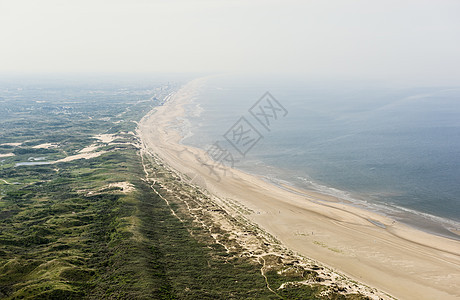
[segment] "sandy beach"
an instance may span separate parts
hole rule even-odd
[[[398,299],[460,299],[460,242],[426,233],[412,228],[388,218],[372,212],[332,201],[329,196],[310,191],[298,191],[273,185],[259,178],[231,168],[219,168],[221,176],[217,177],[211,172],[207,163],[209,158],[203,150],[180,144],[182,137],[178,129],[185,111],[183,106],[198,96],[198,90],[204,83],[204,79],[197,79],[187,84],[170,97],[169,101],[153,110],[140,121],[138,133],[145,147],[156,155],[172,168],[183,174],[218,198],[236,201],[250,212],[245,217],[273,236],[290,249],[302,255],[319,261],[365,284],[385,292]]]

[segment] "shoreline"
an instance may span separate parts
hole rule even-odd
[[[369,211],[403,224],[420,231],[456,241],[460,241],[460,223],[456,221],[438,216],[398,206],[388,206],[384,204],[378,204],[370,202],[362,202],[365,200],[358,200],[354,198],[344,199],[339,196],[327,193],[320,190],[310,189],[306,189],[289,182],[285,183],[278,182],[277,178],[273,179],[264,177],[265,176],[253,173],[248,174],[260,177],[269,183],[296,194],[310,197],[319,204],[331,202],[336,202],[355,207],[364,210]],[[319,195],[319,197],[311,196],[313,195]]]
[[[460,281],[460,242],[417,230],[376,213],[341,203],[329,201],[327,206],[315,202],[316,196],[325,201],[326,195],[299,195],[236,169],[225,168],[226,176],[217,181],[203,163],[207,158],[204,150],[180,144],[182,137],[177,131],[179,117],[183,117],[185,112],[184,105],[197,95],[196,91],[203,82],[200,78],[189,83],[176,92],[167,103],[152,110],[141,120],[138,132],[144,145],[155,153],[172,168],[189,177],[196,183],[218,197],[231,199],[253,211],[247,218],[275,237],[290,249],[334,268],[359,281],[388,293],[394,297],[428,299],[432,298],[455,299],[460,297],[460,292],[456,290],[455,284]]]
[[[423,211],[416,207],[405,207],[403,203],[394,202],[393,199],[373,193],[363,192],[343,185],[339,190],[331,183],[321,182],[311,178],[308,174],[303,174],[295,170],[272,164],[268,162],[257,156],[250,157],[250,162],[236,165],[233,168],[252,176],[258,177],[270,183],[279,187],[291,189],[303,194],[314,193],[320,194],[322,198],[328,197],[335,198],[339,202],[376,213],[382,216],[387,217],[421,231],[454,240],[460,241],[460,219],[443,215],[442,211],[433,212],[427,211]],[[192,130],[192,123],[201,123],[199,118],[203,109],[202,104],[197,97],[184,105],[185,111],[185,116],[179,119],[183,121],[180,127],[180,133],[182,137],[179,143],[185,146],[189,146],[206,150],[209,145],[213,141],[219,141],[223,136],[214,136],[213,140],[208,139],[209,136],[205,138],[206,142],[203,142],[200,137],[194,137],[196,133]],[[325,199],[317,199],[322,202]]]
[[[288,170],[281,169],[264,163],[263,161],[258,161],[266,167],[277,169],[280,176],[274,175],[267,176],[256,170],[252,170],[251,166],[234,166],[233,168],[252,176],[260,178],[268,183],[301,195],[317,194],[321,197],[316,199],[320,204],[324,201],[329,201],[338,202],[375,213],[406,225],[414,229],[438,236],[458,241],[460,241],[460,220],[458,221],[445,217],[404,207],[399,205],[365,200],[366,195],[362,195],[358,196],[345,190],[338,190],[330,186],[318,184],[321,188],[307,187],[298,182],[296,183],[283,176]],[[185,141],[192,138],[194,134],[191,130],[191,125],[189,120],[185,117],[180,117],[180,121],[184,121],[179,131],[182,137],[179,143],[182,145],[203,149],[202,145]],[[191,104],[201,106],[193,100],[186,104],[186,115],[194,113]]]

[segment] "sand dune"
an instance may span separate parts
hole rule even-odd
[[[218,197],[233,199],[254,212],[246,217],[274,236],[291,249],[305,256],[310,257],[338,270],[359,281],[388,293],[396,298],[407,299],[460,299],[460,242],[422,232],[372,212],[360,209],[337,202],[329,201],[329,197],[312,191],[305,191],[301,194],[270,184],[259,178],[234,169],[222,168],[218,170],[222,176],[218,178],[211,172],[207,163],[209,159],[203,150],[180,144],[181,136],[175,129],[184,113],[184,105],[197,95],[197,89],[203,84],[203,80],[199,79],[191,82],[175,93],[166,104],[155,109],[145,116],[139,124],[138,133],[146,147],[157,154],[164,162],[183,174],[187,174],[196,182]],[[325,202],[311,201],[318,198],[323,198]]]

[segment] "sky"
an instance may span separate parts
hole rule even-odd
[[[309,78],[321,78],[411,82],[425,84],[460,85],[460,0],[373,1],[369,0],[339,0],[335,1],[313,0],[294,1],[250,0],[66,0],[0,0],[0,73],[105,72],[193,72],[216,73],[229,72],[288,75]]]

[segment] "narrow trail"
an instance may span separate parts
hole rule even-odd
[[[156,194],[163,200],[165,201],[169,209],[174,216],[182,223],[184,223],[184,220],[181,219],[172,208],[169,201],[159,193],[155,187],[154,188],[155,181],[154,183],[150,185],[150,187],[154,192]],[[146,174],[146,178],[148,182],[149,180],[149,176],[144,160],[144,156],[141,150],[140,156],[141,154],[141,159],[144,171]]]
[[[292,268],[292,264],[303,270],[314,270],[315,277],[323,279],[324,290],[321,294],[335,293],[338,285],[349,293],[357,293],[366,295],[373,299],[387,299],[391,297],[365,285],[356,284],[350,279],[338,274],[334,270],[324,267],[321,263],[304,257],[287,249],[273,236],[249,220],[246,216],[255,213],[250,209],[240,205],[231,199],[217,197],[201,187],[192,183],[195,178],[191,178],[168,165],[142,140],[141,127],[141,120],[136,131],[140,144],[139,151],[145,176],[142,180],[148,183],[150,187],[167,205],[172,214],[180,221],[192,236],[196,235],[196,231],[192,231],[190,225],[199,227],[208,232],[214,243],[222,246],[228,254],[238,250],[240,255],[251,259],[261,265],[260,273],[264,278],[266,288],[280,299],[284,299],[275,289],[271,287],[266,273],[270,270],[281,270],[288,265]],[[266,255],[275,255],[281,260],[272,262],[272,258]],[[307,285],[314,284],[317,282],[293,281]],[[144,120],[153,113],[152,111],[143,118]],[[285,283],[280,288],[285,288]],[[178,214],[185,218],[183,220]]]
[[[264,269],[266,265],[266,262],[262,255],[261,257],[260,255],[259,260],[260,258],[263,262],[263,264],[260,270],[261,274],[264,278],[265,279],[266,287],[273,293],[282,299],[284,298],[281,296],[272,289],[269,284],[267,276],[265,274]]]
[[[231,224],[220,225],[225,227],[224,231],[243,233],[237,234],[230,240],[214,229],[213,222],[220,221],[213,219],[217,216],[215,211],[222,210],[228,213],[228,209],[232,210],[224,200],[219,198],[213,200],[201,197],[200,194],[193,194],[191,189],[185,189],[177,182],[189,182],[181,174],[164,166],[163,162],[154,154],[142,147],[139,152],[145,177],[141,179],[150,185],[149,186],[167,205],[172,214],[183,224],[192,237],[197,234],[190,229],[190,221],[208,232],[214,243],[221,245],[228,254],[234,251],[233,238],[237,239],[242,237],[249,230],[255,230],[254,240],[245,240],[238,243],[242,254],[261,264],[260,273],[264,279],[266,288],[280,299],[285,299],[270,286],[269,280],[266,274],[267,268],[272,266],[266,260],[267,255],[273,255],[284,258],[287,254],[286,250],[280,249],[276,250],[272,247],[281,247],[278,240],[250,222],[239,213],[236,219],[230,214],[216,217],[226,219]],[[361,293],[372,290],[364,286],[352,286],[350,282],[341,276],[337,276],[330,269],[321,267],[320,271],[315,269],[319,277],[323,278],[325,286],[329,286],[329,291],[340,285],[351,293]],[[317,262],[308,261],[298,266],[311,270],[312,266],[322,265]],[[171,203],[182,203],[182,209],[177,212],[172,208]],[[177,213],[185,214],[191,218],[182,219]],[[304,260],[303,258],[294,255],[290,260]],[[376,289],[365,294],[375,297]],[[263,253],[257,252],[253,249],[263,249]],[[301,284],[314,284],[317,282],[305,282]],[[387,294],[385,298],[391,298]],[[269,245],[269,249],[264,248]]]
[[[201,212],[202,203],[201,203],[195,199],[191,199],[187,200],[181,198],[180,196],[188,196],[187,194],[183,195],[182,193],[176,194],[178,193],[166,187],[162,186],[161,188],[165,190],[168,193],[174,196],[179,201],[185,204],[187,210],[190,215],[196,223],[200,224],[203,229],[207,230],[212,238],[214,239],[215,243],[220,245],[224,248],[227,253],[230,253],[230,250],[227,245],[218,238],[219,234],[213,233],[212,227],[204,222],[196,212]],[[154,186],[157,181],[150,176],[153,175],[149,172],[146,160],[147,159],[143,156],[147,154],[150,161],[151,159],[150,163],[158,163],[153,155],[144,149],[143,148],[140,152],[143,169],[146,176],[145,181],[150,183],[154,182],[153,184],[149,184],[150,188],[163,200],[164,200],[172,214],[180,221],[185,224],[185,221],[181,219],[171,207],[170,203]],[[263,255],[250,255],[255,258],[260,262],[258,263],[263,262],[260,271],[261,274],[264,278],[265,284],[267,289],[281,299],[284,299],[276,291],[271,288],[266,275],[265,274],[266,262]],[[197,208],[191,207],[189,201],[193,202],[193,203]],[[189,230],[188,230],[192,236],[194,234]]]
[[[205,223],[195,212],[201,211],[201,208],[194,208],[190,207],[189,201],[180,198],[179,196],[175,195],[176,192],[166,187],[162,186],[162,189],[166,190],[169,193],[173,195],[180,201],[186,205],[188,213],[192,216],[195,222],[200,224],[202,228],[203,228],[209,232],[210,236],[214,239],[215,243],[219,244],[225,249],[226,253],[230,253],[230,249],[223,243],[222,243],[218,237],[218,234],[213,234],[212,227]],[[144,161],[144,156],[141,150],[142,163],[145,174],[148,182],[154,182],[150,186],[153,191],[162,199],[166,202],[172,214],[183,223],[185,222],[177,215],[175,211],[171,208],[170,203],[154,186],[156,180],[150,177],[146,165]],[[196,206],[200,207],[202,204],[197,201],[191,198],[190,201],[193,201]],[[147,153],[147,155],[151,155],[151,153]],[[189,229],[189,231],[193,236],[193,234]]]

